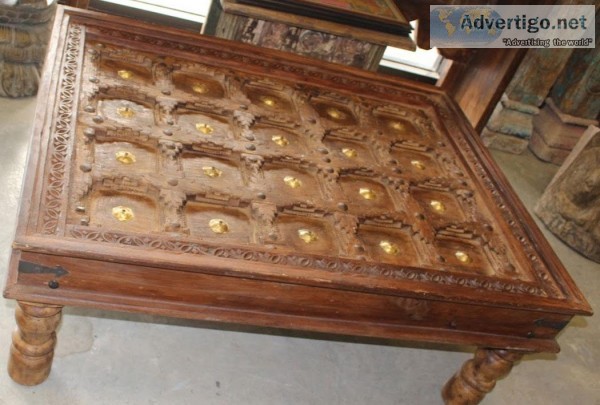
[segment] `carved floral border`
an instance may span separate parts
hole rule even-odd
[[[65,186],[65,176],[68,164],[65,160],[67,156],[73,131],[73,117],[79,65],[83,27],[79,25],[69,25],[66,41],[66,45],[62,67],[60,82],[58,88],[58,99],[56,117],[51,133],[51,140],[49,153],[50,165],[47,176],[45,189],[43,193],[44,199],[42,214],[42,234],[51,235],[56,233],[59,225],[59,221],[63,210],[62,198]]]

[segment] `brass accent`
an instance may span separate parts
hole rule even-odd
[[[336,108],[331,107],[333,108],[327,108],[326,112],[329,116],[330,117],[336,120],[342,120],[346,118],[347,116],[345,113]]]
[[[117,112],[121,117],[126,118],[130,118],[134,116],[135,114],[134,110],[130,107],[129,106],[125,106],[123,107],[119,107],[117,110]]]
[[[351,148],[343,148],[342,151],[343,154],[349,158],[353,158],[357,157],[358,154],[356,150]]]
[[[211,125],[203,123],[196,123],[195,126],[198,131],[206,135],[209,135],[213,133],[214,132],[214,128]]]
[[[426,167],[421,161],[417,160],[413,160],[409,163],[411,163],[411,165],[417,169],[421,170],[425,170]]]
[[[298,232],[298,237],[308,244],[314,242],[318,239],[317,235],[313,232],[307,229],[299,229]]]
[[[229,227],[227,223],[225,221],[221,219],[215,218],[216,219],[211,219],[209,222],[209,226],[213,232],[219,234],[223,234],[229,232]]]
[[[286,146],[290,143],[289,142],[286,137],[279,135],[275,135],[271,138],[273,142],[282,147]]]
[[[455,257],[462,263],[467,264],[472,262],[472,258],[466,253],[462,251],[456,251],[455,253]]]
[[[374,191],[368,188],[360,188],[359,191],[359,193],[364,199],[371,200],[375,199],[376,195]]]
[[[199,82],[194,84],[193,83],[192,90],[195,92],[199,94],[205,94],[209,92],[209,90],[208,86],[204,83],[201,83]]]
[[[122,206],[117,206],[112,208],[112,213],[113,217],[122,222],[129,221],[133,219],[134,219],[134,214],[132,209],[128,207]]]
[[[127,165],[135,163],[136,161],[135,155],[133,153],[126,151],[117,151],[115,155],[117,161],[118,161],[123,164]]]
[[[205,175],[212,178],[220,177],[222,175],[222,171],[212,166],[203,166],[202,169]]]
[[[260,99],[260,101],[264,104],[269,107],[274,107],[277,103],[275,98],[267,96],[261,96]]]
[[[393,129],[397,131],[404,131],[405,129],[405,125],[397,121],[393,121],[389,123],[389,126]]]
[[[431,200],[430,202],[430,206],[431,206],[433,210],[439,213],[445,212],[446,208],[445,205],[441,202],[437,200]]]
[[[380,241],[379,245],[382,250],[387,254],[392,255],[397,255],[399,252],[399,247],[395,244],[386,240],[382,240],[384,241]]]
[[[134,73],[128,70],[119,70],[117,73],[119,77],[125,80],[131,79],[133,77]]]
[[[292,176],[285,176],[284,179],[283,179],[286,185],[294,189],[299,187],[302,186],[302,181]]]

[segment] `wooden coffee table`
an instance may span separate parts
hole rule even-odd
[[[452,100],[439,89],[232,42],[144,26],[137,22],[76,9],[60,9],[46,66],[5,297],[17,300],[17,330],[14,335],[8,372],[16,382],[31,385],[44,381],[50,370],[62,306],[71,305],[318,332],[478,346],[475,356],[445,386],[442,397],[450,404],[477,403],[525,352],[558,352],[556,337],[574,315],[590,315],[591,309]]]

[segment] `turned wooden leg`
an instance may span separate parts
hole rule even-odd
[[[447,382],[442,391],[442,396],[446,405],[468,405],[477,404],[494,388],[496,381],[509,373],[513,366],[514,362],[519,360],[523,355],[523,353],[506,350],[478,349],[475,354],[474,358],[466,362],[459,371]]]
[[[49,375],[52,363],[56,341],[56,335],[55,331],[60,321],[62,307],[18,301],[16,312],[17,329],[13,332],[8,369],[9,374],[16,383],[29,386],[39,384],[45,380]]]

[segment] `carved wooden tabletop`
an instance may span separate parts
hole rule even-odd
[[[34,320],[38,306],[81,305],[259,325],[401,339],[468,344],[511,351],[489,351],[492,364],[519,357],[519,351],[557,351],[556,336],[574,314],[590,314],[590,308],[452,100],[436,88],[375,75],[294,56],[174,31],[157,32],[138,23],[68,8],[59,14],[44,82],[33,141],[21,216],[5,296],[19,300],[23,311]],[[31,368],[14,353],[12,378],[31,384]],[[460,403],[450,387],[445,399]]]

